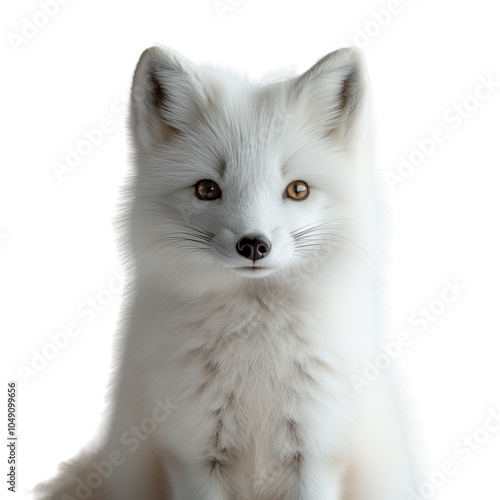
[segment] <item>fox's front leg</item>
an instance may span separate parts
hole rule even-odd
[[[300,466],[300,471],[298,475],[298,491],[290,496],[284,497],[288,500],[342,500],[342,484],[343,468],[333,460],[317,457],[305,457]]]
[[[387,370],[374,383],[361,394],[356,430],[351,441],[351,453],[348,473],[345,478],[346,500],[399,500],[407,498],[409,488],[416,488],[420,481],[419,467],[413,452],[411,440],[401,417],[405,412],[401,405],[393,383],[390,378],[391,372]]]
[[[217,472],[217,465],[204,461],[199,463],[185,464],[179,468],[179,463],[174,467],[166,467],[165,470],[170,486],[171,497],[167,500],[231,500],[230,497],[220,476]]]
[[[168,493],[168,485],[163,479],[160,460],[154,453],[147,443],[141,443],[141,447],[131,452],[119,446],[108,448],[117,451],[123,451],[122,456],[124,459],[120,465],[116,467],[110,477],[106,479],[106,490],[108,493],[105,498],[111,500],[170,500]]]

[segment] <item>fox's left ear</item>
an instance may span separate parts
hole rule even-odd
[[[303,112],[308,113],[313,124],[317,124],[323,135],[346,139],[354,132],[359,118],[363,114],[368,96],[368,86],[364,58],[361,52],[355,48],[342,48],[327,55],[320,60],[306,72],[295,79],[292,88],[299,105],[305,107]]]
[[[144,145],[148,147],[165,144],[174,135],[183,133],[196,121],[207,101],[207,90],[203,86],[197,72],[195,65],[173,50],[165,47],[155,46],[144,51],[137,65],[134,75],[132,87],[130,115],[132,131],[138,145]]]

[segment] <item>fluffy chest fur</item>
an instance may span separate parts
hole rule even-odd
[[[353,408],[345,361],[335,347],[335,322],[328,322],[330,314],[316,304],[309,309],[298,308],[294,298],[271,301],[241,293],[221,302],[219,297],[200,300],[195,307],[173,297],[162,313],[153,313],[149,300],[143,313],[148,316],[149,331],[142,331],[141,342],[134,345],[134,365],[143,362],[140,372],[145,384],[139,394],[143,406],[150,414],[152,407],[149,403],[159,397],[172,401],[177,407],[159,430],[156,446],[167,456],[174,456],[181,462],[206,461],[233,491],[247,491],[255,495],[271,473],[276,496],[289,483],[299,469],[305,455],[318,454],[329,460],[340,458],[347,445]],[[346,332],[337,331],[336,336],[338,342]],[[265,484],[265,490],[269,492],[270,484]]]

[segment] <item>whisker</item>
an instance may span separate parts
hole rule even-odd
[[[295,241],[295,248],[298,254],[303,258],[314,260],[313,252],[317,251],[334,248],[336,252],[342,252],[351,256],[369,269],[373,269],[373,261],[371,257],[361,245],[356,240],[354,236],[361,235],[360,231],[364,231],[370,228],[363,224],[356,221],[344,218],[332,218],[302,226],[291,233]]]

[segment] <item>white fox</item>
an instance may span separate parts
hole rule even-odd
[[[380,290],[381,218],[373,166],[368,84],[363,58],[356,49],[344,48],[325,56],[304,74],[261,86],[220,70],[196,66],[171,50],[154,46],[143,53],[134,75],[130,111],[130,125],[135,165],[123,210],[124,246],[131,266],[122,344],[106,440],[65,466],[59,477],[37,488],[39,499],[66,500],[83,498],[121,500],[405,500],[417,481],[404,408],[389,366],[369,387],[357,387],[352,381],[361,374],[366,362],[381,352]]]

